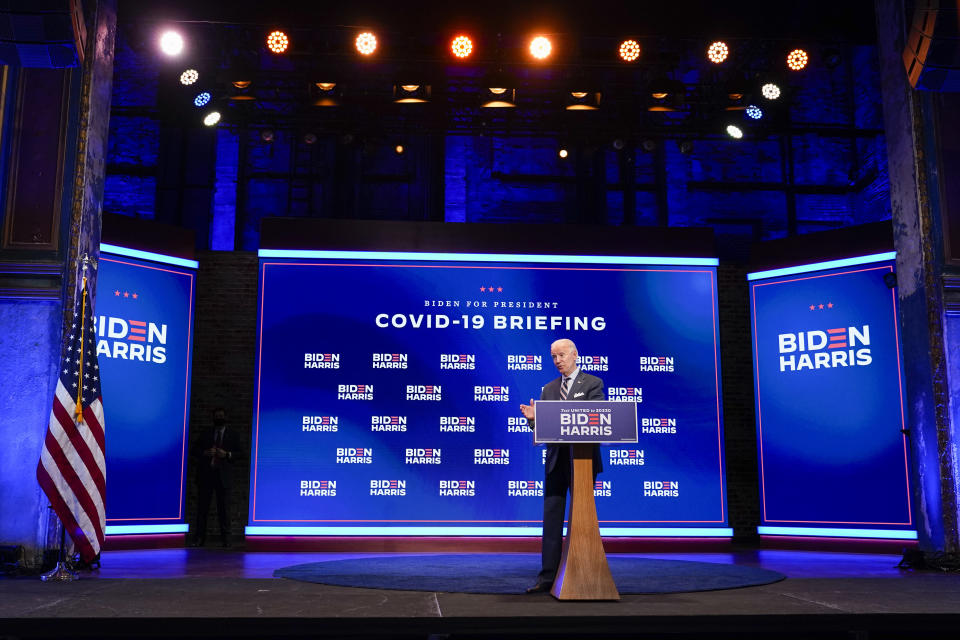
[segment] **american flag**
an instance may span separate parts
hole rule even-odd
[[[66,347],[59,368],[57,385],[43,448],[37,468],[38,481],[85,563],[93,561],[99,553],[104,539],[105,523],[105,458],[104,421],[99,370],[91,303],[84,277],[81,296],[76,306]]]

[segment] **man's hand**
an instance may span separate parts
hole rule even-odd
[[[216,447],[210,447],[202,452],[203,457],[211,457],[215,455],[217,450]]]
[[[525,418],[530,422],[534,421],[535,416],[535,412],[534,407],[535,402],[531,397],[529,405],[523,404],[520,405],[520,409]]]
[[[218,448],[216,448],[216,452],[215,454],[217,458],[225,458],[227,457],[227,453],[224,449]]]

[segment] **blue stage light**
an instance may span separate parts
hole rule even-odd
[[[208,92],[205,91],[198,94],[194,99],[193,104],[197,107],[203,107],[210,102],[212,95]]]
[[[748,117],[754,120],[758,120],[763,117],[763,113],[762,109],[755,105],[750,105],[746,108],[745,112]]]

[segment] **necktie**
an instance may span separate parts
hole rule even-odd
[[[569,377],[564,377],[563,381],[561,386],[560,393],[561,400],[566,400],[568,392],[568,387],[570,379]]]

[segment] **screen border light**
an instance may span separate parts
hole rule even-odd
[[[387,260],[482,262],[589,264],[718,266],[719,262],[718,258],[694,257],[620,256],[575,255],[512,254],[391,252],[367,251],[312,250],[260,249],[257,254],[261,258],[310,258],[333,259]]]
[[[857,529],[835,528],[801,527],[757,526],[758,535],[793,536],[819,537],[860,538],[910,540],[916,540],[918,536],[917,532],[912,530]]]
[[[783,268],[747,273],[747,280],[750,281],[776,277],[825,270],[892,260],[896,259],[896,251],[887,252],[807,264]]]
[[[198,261],[141,250],[124,247],[106,243],[101,243],[99,246],[101,252],[115,255],[124,256],[185,267],[198,269],[199,265]]]

